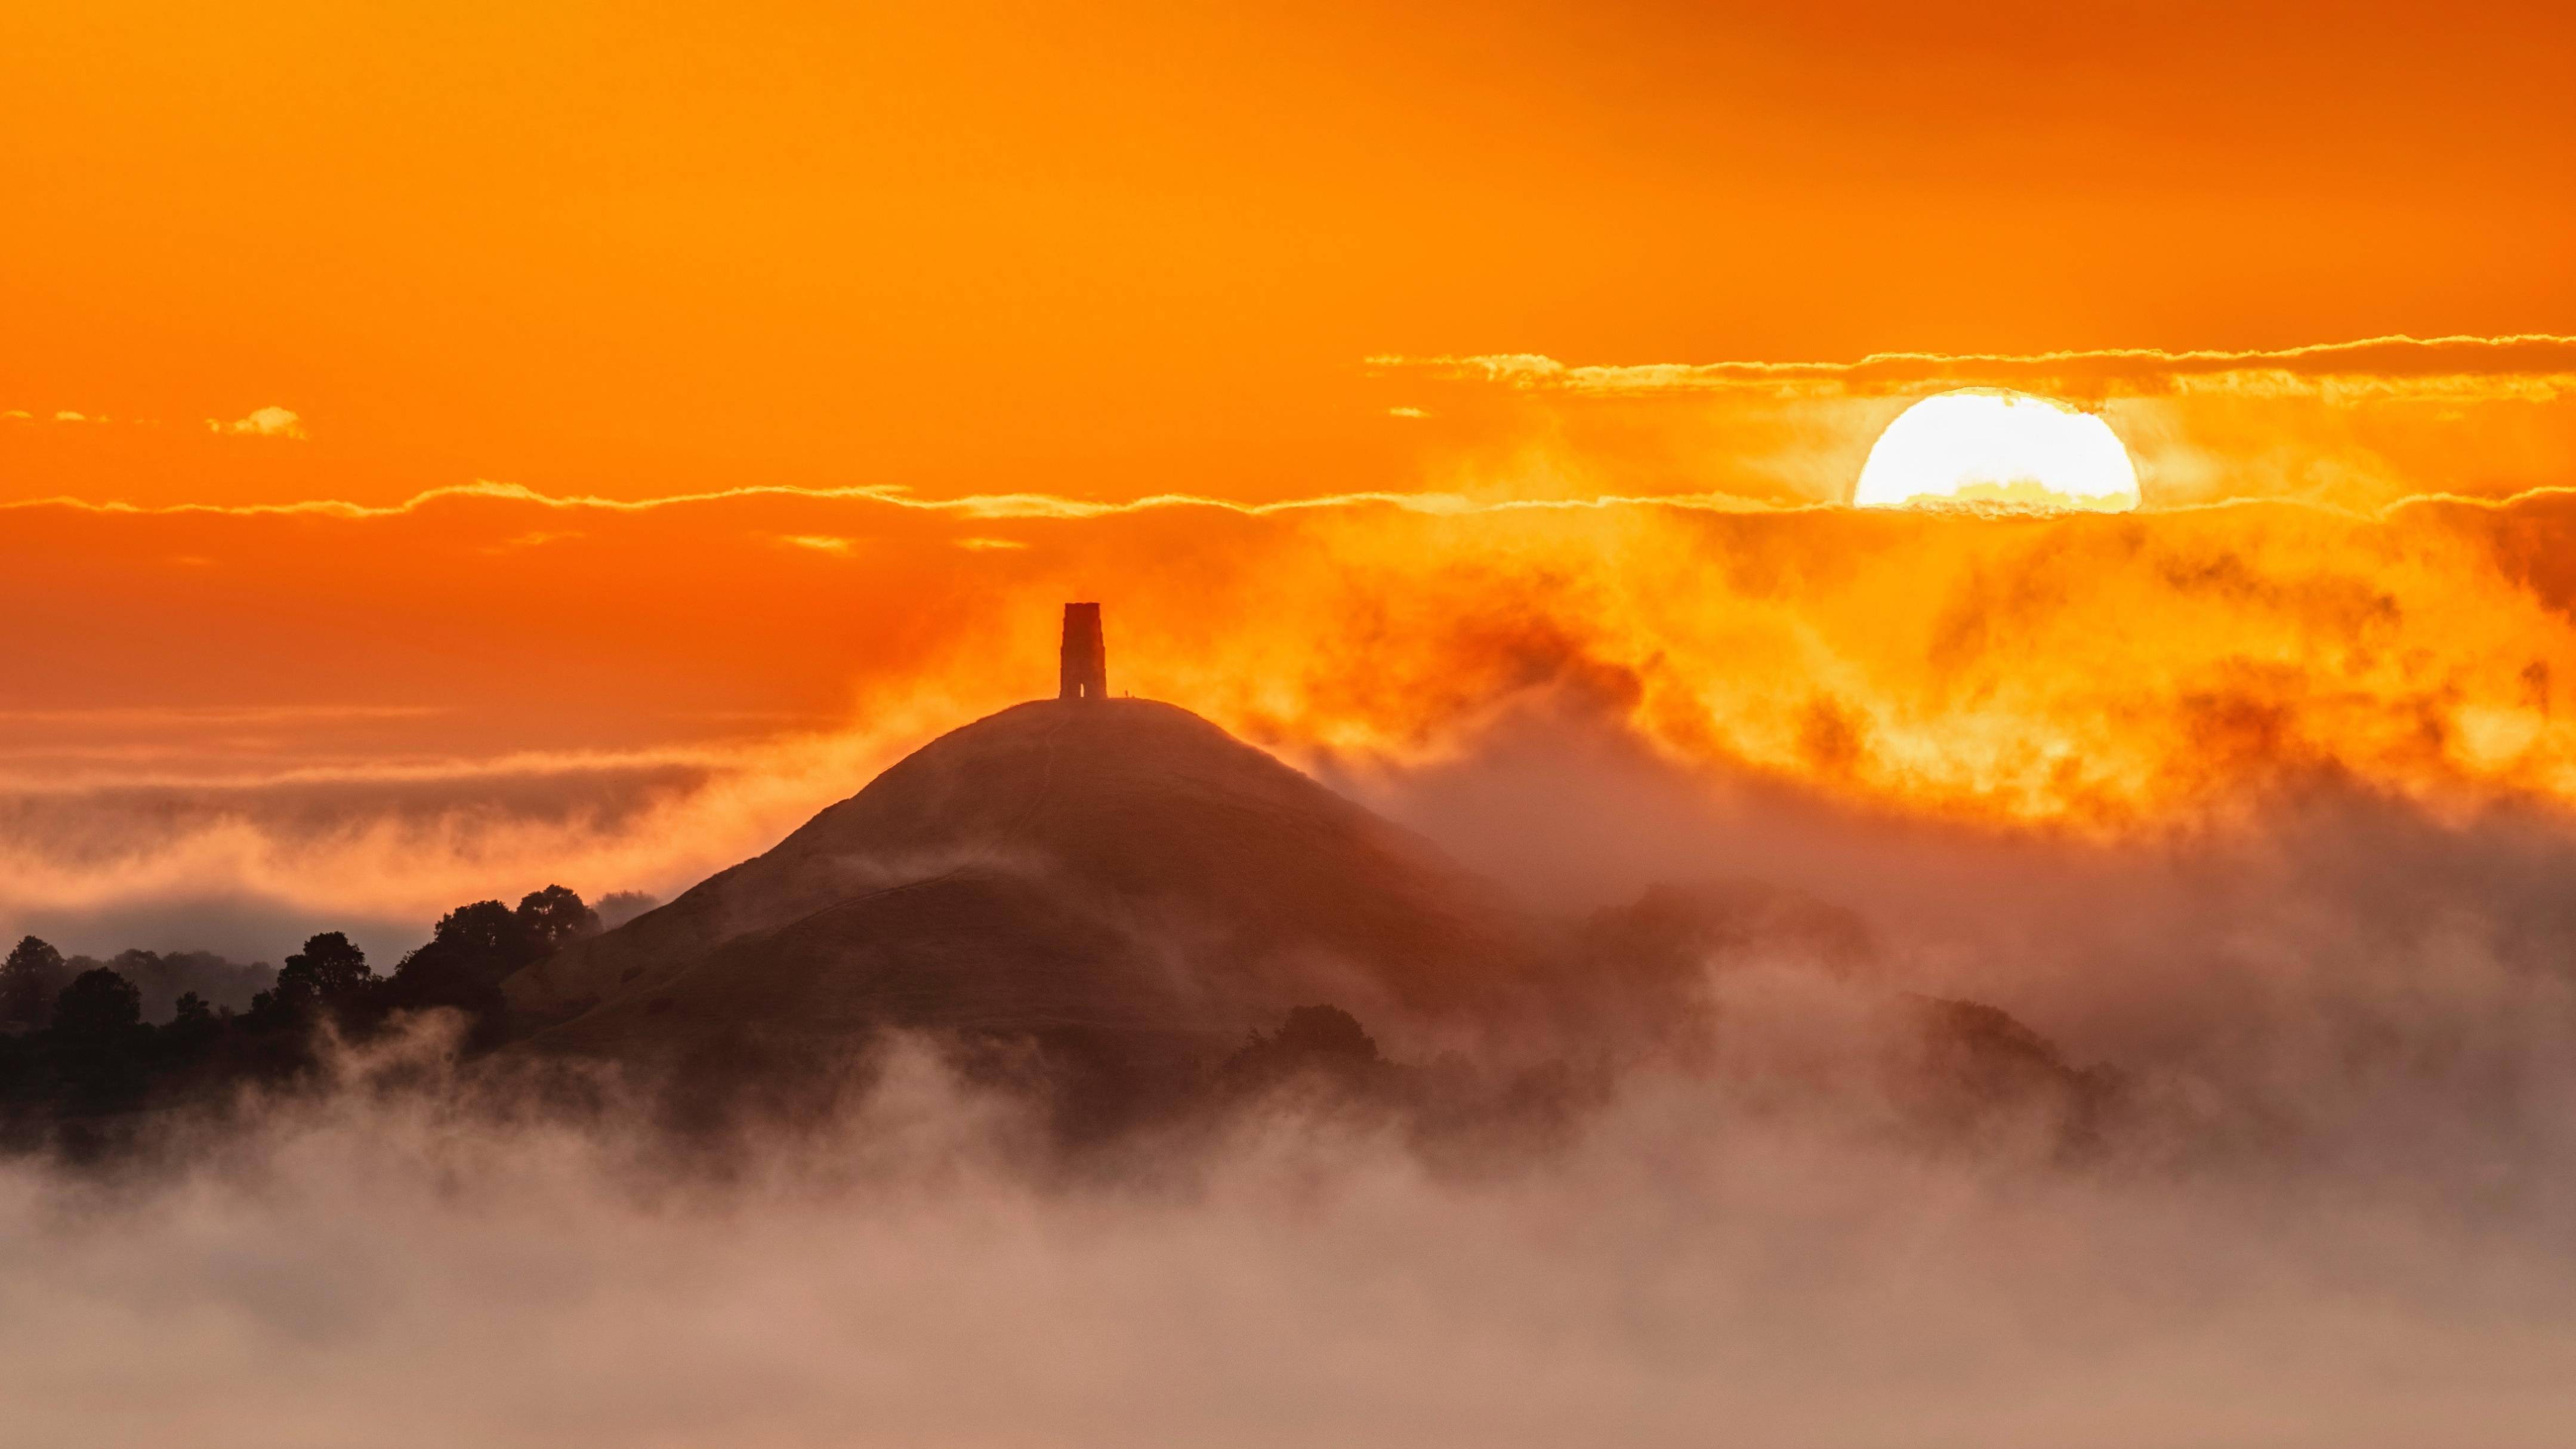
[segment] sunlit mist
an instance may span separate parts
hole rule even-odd
[[[1923,503],[1959,503],[2119,512],[2136,508],[2140,497],[2135,469],[2124,446],[2102,418],[2045,398],[2000,390],[1976,389],[1941,394],[1916,403],[1891,423],[1872,448],[1861,472],[1853,502],[1862,507],[1887,507]]]

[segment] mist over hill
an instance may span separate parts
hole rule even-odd
[[[681,1427],[753,1445],[974,1435],[1006,1445],[1228,1436],[1256,1417],[1283,1443],[1702,1442],[1715,1421],[1759,1442],[2173,1445],[2227,1442],[2245,1422],[2298,1423],[2317,1445],[2553,1444],[2576,1294],[2562,1247],[2576,1145],[2557,1106],[2576,1085],[2576,929],[2562,903],[2576,832],[2541,814],[2445,822],[2348,788],[2267,800],[2241,830],[2145,849],[2049,853],[1837,819],[1826,803],[1761,801],[1731,818],[1637,804],[1669,779],[1528,723],[1416,779],[1352,783],[1443,835],[1447,851],[1170,705],[1030,704],[952,731],[761,854],[613,928],[567,891],[459,907],[421,949],[377,969],[313,942],[289,964],[299,996],[229,1026],[239,1072],[78,1098],[0,1160],[0,1384],[50,1384],[19,1423],[40,1440],[96,1422],[81,1394],[209,1444],[270,1444],[284,1421],[334,1441],[523,1443],[567,1391],[600,1406],[543,1442],[636,1442]],[[1663,880],[1603,907],[1548,883],[1611,874]],[[247,1350],[278,1372],[246,1384],[216,1366]],[[132,1396],[116,1363],[149,1362],[161,1395]],[[753,1355],[723,1323],[791,1327]]]
[[[515,1018],[546,1046],[612,1048],[647,1037],[756,1025],[765,1032],[835,1035],[877,1025],[1005,1030],[1063,1026],[1234,1037],[1301,1002],[1334,999],[1393,1028],[1473,1023],[1533,984],[1532,931],[1500,892],[1456,867],[1427,842],[1391,825],[1186,711],[1149,700],[1026,703],[939,738],[778,845],[627,924],[535,964],[505,984]]]

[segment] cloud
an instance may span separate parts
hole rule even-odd
[[[162,425],[154,420],[128,417],[120,418],[98,413],[66,408],[54,409],[49,412],[20,408],[0,410],[0,421],[23,422],[52,422],[58,424],[79,425],[84,428],[138,429],[158,429]]]
[[[1490,509],[1587,507],[1647,500],[1606,497],[1582,500],[1471,500],[1454,493],[1376,490],[1325,494],[1252,503],[1198,494],[1164,493],[1123,500],[1101,500],[1035,492],[925,498],[898,484],[840,488],[760,485],[629,498],[545,493],[519,484],[485,480],[424,490],[396,504],[373,505],[330,499],[255,504],[185,503],[144,505],[61,496],[0,501],[0,510],[62,509],[109,515],[253,517],[315,515],[348,519],[397,518],[445,505],[481,501],[529,504],[551,510],[639,513],[721,502],[771,500],[871,503],[898,509],[979,519],[1077,520],[1183,510],[1211,511],[1253,517],[1357,507],[1383,507],[1418,513],[1456,513]],[[1676,505],[1738,506],[1725,499],[1657,498]]]
[[[443,713],[443,706],[417,705],[301,704],[294,705],[126,706],[0,709],[0,723],[70,725],[91,727],[158,726],[180,729],[199,729],[243,724],[264,725],[321,720],[415,719]]]
[[[208,419],[207,428],[218,433],[242,436],[302,440],[309,436],[298,414],[283,407],[273,405],[260,408],[240,419],[229,422]]]
[[[1851,362],[1730,361],[1694,364],[1570,365],[1540,354],[1418,358],[1374,356],[1368,364],[1386,373],[1420,373],[1439,378],[1608,397],[1680,393],[1754,392],[1780,397],[1907,395],[1956,387],[2009,386],[2083,397],[2212,394],[2245,397],[2307,396],[2347,402],[2378,399],[2554,401],[2576,388],[2576,338],[2552,333],[2501,336],[2387,337],[2269,350],[2096,349],[2030,354],[1882,353]]]
[[[637,888],[668,894],[771,845],[824,803],[847,795],[954,715],[928,693],[911,707],[883,709],[871,722],[815,732],[808,721],[755,718],[752,736],[625,749],[523,750],[480,756],[423,751],[459,727],[447,709],[367,706],[20,712],[10,718],[22,735],[48,729],[71,746],[40,739],[0,754],[0,924],[89,952],[205,945],[275,960],[306,932],[342,922],[369,930],[369,949],[405,950],[440,912],[463,902],[565,883],[591,896]],[[373,755],[349,755],[341,742],[353,729],[362,745],[392,738]],[[222,747],[236,733],[264,748],[236,759]],[[190,941],[181,926],[206,921],[220,934]]]
[[[487,546],[486,551],[492,553],[506,553],[541,547],[554,542],[583,537],[582,531],[574,530],[534,530]]]

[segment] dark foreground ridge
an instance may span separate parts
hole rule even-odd
[[[726,871],[621,928],[575,944],[511,977],[503,986],[514,1022],[547,1049],[606,1054],[648,1053],[714,1032],[774,1045],[843,1038],[882,1026],[1002,1032],[1077,1031],[1230,1043],[1298,1005],[1327,999],[1396,1028],[1470,1030],[1490,1020],[1532,977],[1526,935],[1497,894],[1432,847],[1184,709],[1147,700],[1085,698],[1023,703],[935,740],[759,857]]]

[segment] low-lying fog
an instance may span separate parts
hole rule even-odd
[[[961,1091],[926,1052],[904,1052],[845,1121],[775,1140],[719,1176],[677,1172],[621,1128],[457,1114],[434,1088],[284,1106],[180,1166],[81,1175],[22,1161],[0,1169],[0,1370],[10,1443],[423,1444],[1205,1443],[2053,1445],[2563,1443],[2576,1324],[2564,1132],[2484,1134],[2483,1155],[2442,1139],[2443,1122],[2404,1119],[2333,1150],[2173,1162],[2169,1143],[2070,1169],[2010,1137],[1934,1152],[1885,1131],[1864,1101],[1800,1107],[1720,1073],[1641,1068],[1572,1140],[1487,1164],[1429,1166],[1392,1127],[1286,1104],[1181,1161],[1042,1171],[1007,1108]],[[1811,1034],[1849,1004],[1751,981],[1778,1026]]]
[[[551,1111],[448,1076],[436,1028],[342,1061],[340,1091],[248,1107],[232,1126],[166,1121],[159,1150],[102,1164],[0,1161],[0,1442],[189,1445],[952,1444],[2558,1445],[2576,1406],[2576,826],[2542,812],[2489,811],[2444,821],[2330,781],[2184,837],[2115,846],[1892,827],[1746,791],[1722,808],[1672,805],[1666,775],[1564,746],[1543,792],[1508,748],[1434,776],[1346,783],[1530,892],[1576,904],[1656,875],[1766,874],[1860,911],[1879,940],[1871,967],[1834,977],[1758,942],[1711,966],[1706,1034],[1634,1054],[1555,1128],[1429,1148],[1415,1123],[1297,1083],[1214,1129],[1067,1153],[1015,1104],[961,1082],[927,1044],[901,1044],[836,1114],[755,1131],[716,1161],[686,1153],[619,1107]],[[2120,1079],[2127,1110],[2097,1146],[2069,1154],[2039,1120],[2005,1110],[1965,1133],[1922,1132],[1879,1072],[1906,991],[1994,1003]]]

